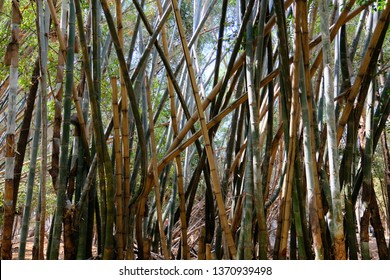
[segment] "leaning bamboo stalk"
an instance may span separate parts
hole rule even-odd
[[[186,123],[170,146],[168,150],[168,154],[170,152],[177,147],[184,138],[189,131],[193,126],[198,119],[199,117],[199,113],[195,112]],[[212,90],[208,96],[205,99],[202,104],[202,109],[205,110],[215,98],[221,88],[224,78],[219,81],[219,82]],[[245,55],[241,55],[234,65],[230,75],[229,78],[231,78],[234,74],[242,65],[245,59]]]
[[[169,162],[173,160],[176,155],[181,152],[190,145],[197,139],[202,136],[201,130],[195,133],[183,143],[178,139],[183,139],[187,133],[189,129],[189,122],[187,122],[180,132],[176,139],[171,145],[167,151],[165,156],[160,160],[159,165],[159,171],[161,171]],[[242,104],[247,101],[248,97],[247,93],[244,93],[227,107],[207,123],[208,130],[209,129],[218,124],[223,118]],[[260,88],[266,85],[271,81],[271,77],[275,77],[278,72],[273,72],[262,80],[260,84]],[[212,95],[210,93],[209,97],[210,97],[209,101],[204,100],[204,108],[207,108],[207,105],[210,104]],[[194,122],[198,119],[198,114],[194,113],[190,120]],[[264,117],[265,113],[260,116]]]
[[[380,40],[381,34],[384,29],[388,27],[390,18],[390,5],[388,2],[385,9],[382,13],[373,33],[367,50],[361,63],[359,71],[352,87],[347,98],[347,102],[344,107],[343,112],[339,120],[337,130],[337,142],[339,143],[341,139],[344,129],[348,121],[349,115],[351,112],[354,105],[354,102],[359,92],[360,87],[363,81],[368,69],[369,65],[374,53],[378,46],[377,45]]]
[[[176,0],[171,0],[181,40],[182,47],[185,55],[187,67],[189,72],[190,80],[193,91],[194,96],[201,126],[202,132],[204,139],[207,156],[210,168],[211,177],[219,211],[219,215],[221,224],[221,227],[224,232],[231,256],[234,260],[236,257],[236,250],[234,242],[232,237],[230,228],[228,224],[225,207],[221,192],[221,188],[216,168],[215,156],[211,145],[204,113],[201,102],[195,76],[189,51],[187,42],[183,28],[183,23],[180,14],[177,2]]]
[[[164,231],[164,227],[162,217],[161,195],[160,192],[160,184],[158,179],[157,160],[157,151],[155,138],[154,131],[154,127],[152,107],[151,100],[151,94],[148,80],[147,77],[145,82],[146,88],[146,95],[148,107],[148,113],[150,133],[150,139],[152,151],[152,163],[154,176],[155,192],[155,196],[157,211],[157,216],[159,231],[160,232],[161,246],[163,251],[164,257],[166,260],[170,259],[170,255],[167,248],[166,236]]]
[[[189,259],[189,251],[187,239],[187,225],[185,205],[184,190],[184,184],[183,171],[180,154],[178,154],[175,159],[177,174],[177,181],[179,197],[180,205],[179,203],[180,212],[180,216],[182,235],[181,243],[182,245],[182,251],[183,259]],[[178,134],[178,125],[177,121],[175,100],[174,93],[174,88],[172,82],[170,78],[167,73],[168,90],[170,101],[170,107],[173,135],[175,138]],[[167,38],[165,26],[163,26],[161,32],[162,41],[164,53],[169,61],[169,54]],[[163,13],[161,1],[157,1],[160,17],[162,17]],[[157,165],[156,166],[156,173],[154,176],[158,175]]]

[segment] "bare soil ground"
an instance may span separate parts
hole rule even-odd
[[[375,237],[370,237],[370,241],[369,245],[370,247],[371,259],[374,260],[379,260],[378,252]],[[25,259],[27,260],[31,260],[32,256],[34,237],[31,237],[27,239],[26,248]],[[14,240],[13,249],[13,259],[18,259],[19,244],[19,240],[17,238]],[[193,247],[191,248],[195,249],[197,246],[194,241],[198,239],[194,234],[189,236],[189,238],[192,244],[195,248]],[[61,246],[59,259],[63,259],[64,258],[63,249]],[[159,255],[157,254],[153,254],[152,252],[152,258],[160,259]],[[191,254],[192,256],[191,257],[196,259],[196,254],[197,253],[192,250]],[[46,252],[47,241],[45,238],[45,245],[44,252]],[[177,250],[177,248],[173,248],[173,252]],[[96,256],[96,247],[95,249],[94,256]]]

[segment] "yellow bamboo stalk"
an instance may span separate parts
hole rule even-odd
[[[122,162],[120,138],[120,133],[119,129],[120,125],[119,112],[118,100],[117,77],[111,77],[112,94],[113,116],[114,138],[115,163],[116,165],[115,171],[116,183],[115,181],[116,187],[116,234],[117,246],[116,244],[117,252],[117,259],[124,259],[123,246],[124,235],[123,232],[123,209],[122,186]]]
[[[312,150],[311,151],[312,160],[311,165],[313,166],[314,176],[314,191],[316,198],[316,209],[319,222],[320,225],[325,225],[322,202],[319,180],[316,156],[315,137],[314,133],[313,112],[313,98],[311,88],[309,85],[311,84],[310,67],[310,54],[309,41],[308,20],[306,15],[308,14],[307,9],[307,0],[303,0],[298,2],[301,7],[301,11],[300,15],[302,28],[302,50],[304,65],[304,71],[306,90],[307,99],[309,115],[310,129],[310,138]],[[314,241],[320,246],[320,242],[324,242],[323,241],[320,236],[316,236],[317,232],[312,222],[313,232],[313,237]]]
[[[157,155],[157,151],[154,130],[153,112],[152,111],[151,94],[149,84],[147,77],[145,75],[146,94],[148,109],[149,126],[151,147],[152,149],[152,162],[154,179],[155,191],[155,196],[157,212],[157,217],[158,223],[161,242],[161,246],[163,251],[164,258],[168,261],[170,255],[168,251],[166,235],[165,235],[163,222],[162,217],[162,210],[161,201],[160,186],[158,178]]]
[[[126,88],[124,79],[122,71],[120,71],[120,78],[121,102],[122,120],[121,124],[122,142],[123,171],[123,185],[121,191],[124,190],[124,201],[123,205],[124,217],[124,233],[128,232],[128,215],[127,206],[129,202],[130,198],[130,154],[129,141],[128,104],[128,100]],[[116,20],[118,32],[119,41],[122,49],[124,48],[124,35],[122,19],[122,6],[120,0],[115,0],[116,10]]]
[[[216,166],[216,160],[210,141],[206,122],[201,100],[199,94],[199,92],[193,67],[187,42],[183,28],[183,24],[177,2],[176,0],[171,0],[179,33],[189,75],[198,113],[205,145],[206,152],[208,160],[214,193],[219,211],[219,216],[222,230],[224,233],[232,259],[236,259],[236,248],[227,219],[224,201],[222,196],[220,183],[218,177]]]
[[[205,260],[205,237],[206,231],[204,226],[202,226],[200,230],[199,236],[198,247],[198,260]]]
[[[373,33],[368,47],[363,59],[357,76],[351,89],[347,99],[347,103],[346,103],[341,116],[339,122],[337,130],[337,143],[339,143],[341,139],[344,129],[348,121],[350,113],[351,113],[355,99],[359,92],[360,87],[363,80],[367,71],[376,46],[385,25],[389,21],[390,13],[390,4],[388,1],[386,7],[382,13]]]
[[[83,147],[84,145],[85,154],[87,162],[90,162],[89,146],[88,142],[88,138],[86,130],[86,127],[80,102],[78,96],[76,87],[74,83],[72,85],[72,95],[76,110],[80,128],[81,132]]]
[[[177,181],[179,197],[179,206],[181,226],[182,237],[181,241],[182,249],[182,253],[183,259],[190,259],[187,237],[187,226],[185,204],[185,197],[184,184],[183,171],[180,154],[178,154],[175,159],[177,174]],[[178,126],[177,122],[175,101],[174,92],[174,88],[171,79],[167,74],[168,90],[170,99],[171,117],[173,133],[174,137],[176,138],[178,134]],[[165,26],[164,24],[161,31],[161,35],[163,46],[163,50],[166,57],[169,61],[169,54],[167,38]],[[162,6],[160,0],[158,0],[157,3],[160,17],[164,16]]]
[[[296,16],[300,12],[296,10],[295,13],[295,26],[294,49],[294,53],[292,73],[293,78],[292,81],[292,97],[290,113],[289,138],[289,142],[287,158],[287,165],[286,174],[284,178],[281,200],[281,233],[280,246],[278,254],[280,259],[286,259],[288,235],[290,224],[291,201],[292,187],[294,171],[294,165],[296,150],[297,128],[300,107],[298,99],[299,95],[299,67],[301,47],[300,18]]]
[[[213,260],[213,259],[211,251],[211,244],[206,244],[206,260]]]

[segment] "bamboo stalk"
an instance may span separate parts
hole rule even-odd
[[[148,110],[149,124],[151,141],[152,151],[152,161],[154,177],[155,191],[155,196],[157,211],[157,217],[159,229],[160,233],[161,245],[163,251],[164,257],[166,260],[170,259],[170,255],[167,248],[167,244],[162,217],[162,210],[161,201],[160,186],[158,178],[157,161],[157,151],[155,138],[154,131],[154,127],[152,107],[151,100],[151,94],[148,80],[147,77],[145,82],[146,88],[146,94],[148,106]]]
[[[390,4],[387,4],[385,10],[382,11],[381,15],[373,33],[367,50],[362,60],[360,68],[358,73],[347,98],[347,102],[345,106],[338,122],[337,133],[337,142],[339,143],[341,139],[343,132],[348,120],[349,114],[351,113],[356,97],[359,92],[360,87],[367,71],[369,65],[374,53],[377,48],[377,44],[380,40],[381,34],[383,30],[387,30],[389,24],[390,18]]]
[[[336,123],[334,106],[333,75],[331,68],[330,37],[328,26],[328,6],[322,2],[319,5],[319,12],[321,20],[322,47],[323,51],[324,91],[327,122],[327,144],[329,156],[329,162],[330,184],[332,199],[332,205],[331,212],[333,217],[330,225],[333,245],[336,259],[345,259],[346,257],[344,238],[343,216],[342,212],[340,188],[339,177],[339,168],[338,159],[337,140]]]
[[[123,251],[124,247],[123,242],[124,238],[123,225],[123,208],[122,185],[122,160],[120,138],[120,134],[119,129],[120,125],[119,112],[118,100],[117,79],[116,77],[111,77],[112,97],[113,112],[114,130],[114,141],[115,161],[116,169],[115,167],[116,189],[116,238],[117,242],[116,246],[117,250],[117,259],[123,259],[124,255]]]
[[[179,197],[180,205],[179,203],[180,212],[180,216],[182,235],[181,243],[182,245],[182,251],[183,259],[189,259],[189,251],[187,239],[187,225],[185,204],[184,191],[184,183],[183,172],[180,154],[178,154],[175,159],[177,175],[177,180]],[[177,138],[178,132],[178,125],[177,121],[175,99],[174,94],[174,90],[172,82],[169,76],[167,74],[168,90],[170,101],[171,123],[172,121],[173,136]],[[169,61],[169,54],[166,31],[164,25],[161,32],[163,48],[166,57]],[[160,17],[163,17],[163,12],[161,2],[160,0],[157,1]],[[156,181],[156,177],[158,173],[158,167],[156,162],[156,171],[154,175]]]
[[[29,223],[31,206],[35,176],[36,168],[36,164],[38,153],[39,140],[40,136],[41,118],[40,109],[41,111],[41,96],[39,94],[37,104],[37,110],[35,118],[35,126],[33,137],[33,143],[31,149],[31,157],[30,155],[31,160],[29,166],[29,171],[27,180],[26,193],[25,205],[23,215],[23,219],[22,232],[21,232],[19,252],[18,256],[19,260],[25,259],[26,241],[29,227],[28,226]]]
[[[267,234],[264,210],[264,203],[262,185],[261,166],[260,133],[259,130],[259,108],[257,95],[255,82],[255,74],[253,70],[254,64],[254,52],[252,46],[254,37],[252,25],[253,19],[248,22],[246,33],[246,75],[248,98],[250,124],[248,136],[249,151],[247,157],[247,168],[246,170],[248,178],[245,182],[252,185],[253,191],[247,193],[249,197],[246,200],[246,204],[249,203],[249,199],[253,200],[259,231],[259,259],[267,259]],[[245,258],[251,257],[245,253]],[[265,15],[265,5],[264,7],[264,17]]]
[[[308,44],[308,37],[306,11],[306,1],[298,1],[296,15],[297,32],[302,32],[299,36],[299,40],[298,44],[302,43],[302,58],[298,58],[299,60],[297,67],[301,67],[300,94],[302,109],[303,139],[304,155],[305,160],[306,182],[308,192],[307,196],[311,229],[312,229],[314,251],[316,259],[324,259],[323,246],[321,235],[320,219],[323,219],[321,196],[319,189],[319,182],[316,162],[314,142],[313,116],[312,103],[312,97],[310,87],[309,51]]]
[[[39,259],[44,259],[44,250],[46,211],[46,197],[47,159],[47,149],[48,143],[47,139],[48,133],[47,106],[47,70],[48,48],[48,40],[45,34],[49,33],[49,25],[50,15],[47,6],[44,13],[43,8],[44,1],[41,2],[38,0],[39,26],[39,39],[40,49],[41,87],[41,119],[42,125],[41,158],[42,156],[41,165],[41,214],[39,254]]]
[[[146,143],[144,135],[144,130],[142,126],[141,118],[139,113],[136,99],[131,79],[130,80],[129,74],[126,63],[120,43],[118,35],[116,31],[114,22],[109,8],[107,0],[101,0],[102,7],[109,27],[110,32],[115,48],[118,58],[120,66],[121,71],[123,75],[126,87],[127,94],[129,98],[132,111],[134,118],[137,131],[139,144],[141,153],[141,176],[140,191],[138,195],[133,198],[135,201],[139,198],[139,194],[145,189],[146,182],[147,166],[147,152]]]
[[[67,176],[68,156],[70,133],[71,96],[72,92],[74,61],[75,28],[75,9],[73,1],[70,1],[69,18],[69,25],[68,48],[66,60],[66,78],[65,91],[63,100],[64,104],[63,107],[63,118],[60,159],[58,185],[58,186],[55,217],[53,229],[53,237],[49,255],[48,258],[54,260],[59,258],[59,251],[62,229],[62,222],[66,209],[65,210],[66,196],[65,192],[66,190]]]
[[[119,211],[127,213],[127,209],[126,205],[128,205],[130,198],[130,158],[129,135],[129,127],[128,100],[125,83],[122,72],[120,72],[121,97],[122,105],[121,103],[122,120],[121,124],[122,142],[122,149],[118,146],[119,151],[122,155],[123,159],[123,186],[117,187],[117,193],[123,190],[124,196],[124,201],[120,207],[124,208]],[[122,49],[124,48],[124,35],[122,17],[122,5],[120,0],[115,0],[116,10],[116,19],[118,34],[119,41]],[[119,224],[121,227],[117,229],[124,233],[128,230],[123,228],[122,222]],[[123,238],[121,247],[124,247],[124,236]],[[126,219],[126,215],[124,215],[125,225],[127,224]],[[118,256],[118,258],[123,259],[123,256]],[[119,162],[119,159],[116,161]],[[116,206],[119,208],[119,205]]]
[[[197,110],[199,115],[199,118],[201,125],[202,132],[204,139],[207,156],[210,167],[210,171],[213,184],[214,192],[219,210],[219,215],[222,229],[224,232],[228,245],[230,252],[232,258],[235,259],[236,255],[236,249],[227,220],[226,212],[221,192],[221,189],[217,173],[216,166],[215,157],[209,138],[208,131],[201,102],[194,72],[188,47],[183,28],[183,24],[178,7],[177,0],[172,0],[172,4],[178,28],[184,53],[186,58],[186,62],[190,77],[191,84],[196,103]]]

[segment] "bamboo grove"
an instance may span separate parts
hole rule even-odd
[[[366,259],[389,259],[390,207],[389,99],[390,89],[390,1],[322,0],[165,0],[148,1],[94,0],[0,0],[0,54],[3,58],[0,68],[0,184],[2,199],[1,259]]]

